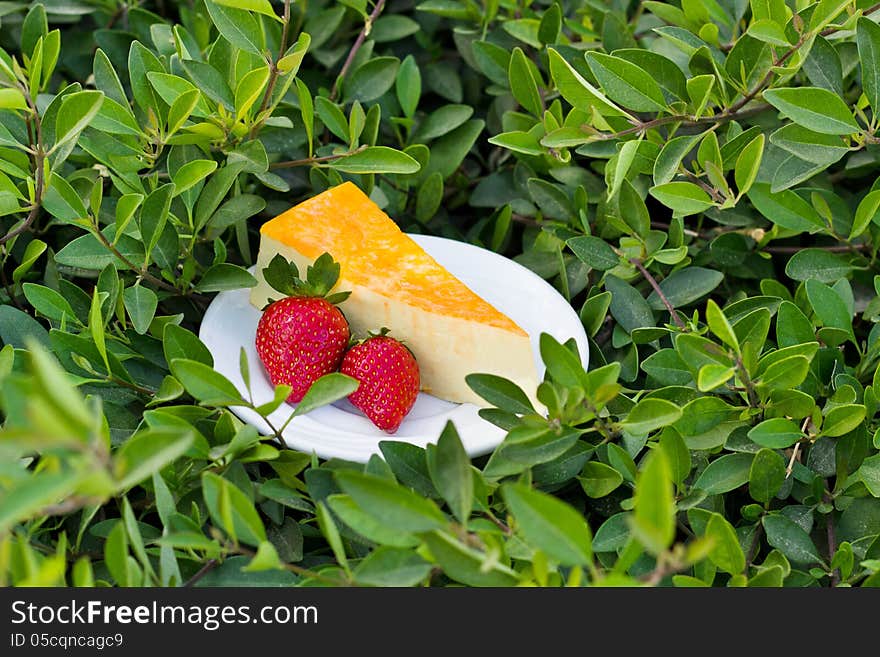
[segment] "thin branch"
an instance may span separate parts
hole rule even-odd
[[[682,330],[686,328],[685,325],[677,314],[674,308],[660,287],[658,283],[651,273],[646,269],[641,261],[637,258],[630,258],[629,262],[634,265],[648,282],[656,293],[670,314],[673,321]]]
[[[270,59],[270,74],[265,93],[258,111],[255,116],[260,116],[269,106],[279,74],[278,63],[285,53],[287,49],[288,36],[290,23],[290,10],[291,0],[284,0],[283,21],[283,25],[278,56],[274,61]],[[267,116],[254,123],[249,133],[249,138],[253,138],[265,122]]]
[[[365,40],[372,28],[373,24],[378,17],[385,5],[385,0],[377,0],[374,8],[372,12],[366,20],[363,28],[356,39],[349,52],[347,57],[333,86],[329,98],[331,101],[335,100],[339,90],[339,84],[345,77],[353,62],[356,55],[362,46]]]
[[[633,134],[644,132],[650,129],[673,123],[678,123],[682,126],[689,127],[695,127],[713,123],[721,124],[729,121],[743,119],[758,114],[771,108],[770,104],[763,104],[745,110],[733,112],[726,110],[720,114],[698,118],[688,115],[674,115],[662,117],[644,122],[640,122],[632,127],[613,133],[602,133],[592,136],[595,141],[605,141]]]
[[[303,166],[308,166],[336,160],[356,154],[364,150],[367,146],[363,145],[353,150],[343,153],[316,157],[316,156],[295,160],[276,162],[270,164],[270,169],[293,168]]]
[[[826,513],[826,532],[828,548],[828,554],[829,562],[832,560],[837,550],[837,543],[833,520],[833,513]],[[840,573],[839,569],[834,569],[831,574],[831,586],[836,587],[840,582]],[[826,496],[826,502],[830,502],[831,500]]]
[[[46,153],[43,144],[43,138],[41,120],[38,110],[28,90],[23,88],[23,93],[33,118],[34,131],[30,145],[33,155],[33,160],[35,181],[34,200],[26,219],[19,225],[0,237],[0,244],[3,244],[28,230],[38,217],[41,207],[44,190],[44,172]]]
[[[831,252],[842,253],[864,251],[870,251],[872,247],[867,244],[847,244],[845,245],[819,246],[810,246],[809,248],[819,249]],[[786,246],[768,246],[760,250],[770,253],[791,254],[796,253],[809,247],[801,246]]]
[[[182,294],[179,289],[152,274],[144,268],[139,267],[119,251],[115,245],[110,242],[100,229],[96,222],[93,226],[95,235],[107,249],[129,269],[135,272],[142,278],[165,290],[173,292],[177,294]]]
[[[213,558],[204,564],[202,568],[198,571],[188,580],[182,585],[184,588],[188,588],[192,587],[219,564],[218,559]]]

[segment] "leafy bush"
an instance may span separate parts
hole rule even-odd
[[[880,7],[861,0],[718,0],[707,2],[428,0],[421,2],[219,0],[135,5],[115,0],[46,0],[43,4],[3,3],[0,36],[0,283],[0,405],[0,583],[18,585],[340,584],[393,585],[516,585],[836,586],[880,584],[879,278],[880,214],[876,109],[880,104]],[[293,203],[347,179],[355,180],[408,231],[441,234],[507,254],[551,282],[578,310],[591,340],[588,372],[570,347],[544,337],[540,350],[549,373],[537,392],[548,416],[535,415],[522,392],[503,380],[475,376],[470,383],[494,406],[484,414],[509,432],[494,453],[470,462],[452,426],[427,450],[390,439],[366,466],[291,451],[239,421],[227,407],[251,403],[212,369],[212,358],[195,334],[213,293],[249,285],[260,224]],[[343,393],[331,385],[311,397],[316,406]]]

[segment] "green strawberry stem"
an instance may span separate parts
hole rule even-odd
[[[325,252],[315,260],[313,264],[307,267],[305,280],[301,279],[299,271],[295,262],[286,260],[281,254],[276,254],[262,272],[265,280],[272,288],[286,296],[325,298],[329,303],[340,304],[348,298],[350,290],[329,294],[338,281],[341,268],[339,263],[333,260],[332,256]]]

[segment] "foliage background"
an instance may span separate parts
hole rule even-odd
[[[680,2],[464,0],[119,2],[115,0],[0,2],[0,339],[0,583],[16,585],[518,585],[837,586],[880,583],[880,439],[877,431],[880,199],[875,108],[880,104],[880,11],[862,0],[684,0]],[[237,420],[226,407],[250,402],[211,369],[211,357],[196,336],[203,311],[216,291],[248,285],[261,222],[292,204],[345,179],[355,180],[408,231],[446,235],[507,254],[547,279],[579,310],[592,343],[588,373],[569,346],[541,340],[548,376],[538,390],[549,416],[534,415],[523,393],[505,381],[478,375],[468,380],[493,406],[484,415],[510,432],[494,454],[469,462],[452,427],[428,451],[390,440],[366,466],[292,452]],[[344,393],[332,380],[308,401],[325,404]]]

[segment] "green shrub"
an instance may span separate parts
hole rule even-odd
[[[201,0],[191,3],[60,2],[45,5],[13,2],[0,7],[0,339],[0,584],[124,585],[239,584],[821,586],[880,584],[880,455],[878,365],[880,358],[880,177],[876,108],[880,105],[880,7],[863,0],[720,0],[709,2],[430,0],[423,2]],[[547,279],[578,310],[591,340],[589,372],[570,348],[546,337],[540,350],[549,374],[537,390],[548,416],[522,415],[524,396],[503,380],[471,380],[496,407],[486,415],[509,432],[493,454],[470,462],[452,426],[427,450],[392,440],[366,466],[289,451],[237,419],[227,408],[250,403],[212,369],[211,356],[195,335],[206,307],[217,291],[250,285],[259,224],[298,201],[345,180],[357,182],[408,231],[443,235],[505,253]],[[325,404],[343,393],[331,386],[311,401]]]

